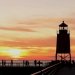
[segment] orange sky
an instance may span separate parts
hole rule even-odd
[[[25,59],[32,60],[36,59],[41,60],[45,60],[54,59],[53,56],[55,55],[56,43],[56,35],[58,28],[59,24],[61,24],[63,20],[64,20],[66,24],[68,24],[70,30],[71,36],[71,44],[72,56],[74,56],[75,54],[75,46],[74,48],[75,42],[75,20],[74,22],[75,18],[74,19],[75,15],[75,0],[56,0],[58,1],[52,0],[0,0],[0,59]]]

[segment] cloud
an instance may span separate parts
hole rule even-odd
[[[0,30],[4,30],[15,31],[26,32],[36,32],[34,30],[30,29],[22,28],[18,27],[14,28],[16,27],[0,27]]]
[[[11,41],[9,40],[0,40],[0,45],[2,46],[15,47],[19,47],[23,48],[31,46],[34,47],[55,47],[56,41],[55,37],[50,37],[52,38],[46,38],[32,39],[18,39],[18,38]]]
[[[50,18],[44,17],[42,18],[38,18],[26,20],[20,20],[16,22],[18,24],[23,26],[24,25],[28,25],[34,27],[32,26],[37,27],[54,27],[57,23],[58,22],[60,21],[60,18]]]

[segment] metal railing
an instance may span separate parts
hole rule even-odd
[[[40,63],[36,63],[36,66],[34,62],[35,61],[22,60],[0,60],[0,67],[44,67],[45,65],[46,64],[42,62],[42,65],[41,62]]]
[[[30,75],[53,75],[57,70],[58,67],[59,69],[61,62],[60,62],[58,63],[57,63],[44,69],[40,71],[36,72]]]

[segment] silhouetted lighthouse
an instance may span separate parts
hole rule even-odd
[[[61,60],[66,60],[67,57],[70,61],[71,60],[71,56],[70,47],[70,32],[68,30],[68,25],[64,23],[64,20],[59,26],[59,31],[57,33],[57,38],[56,51],[56,59],[57,61],[59,57],[59,60],[61,57]]]

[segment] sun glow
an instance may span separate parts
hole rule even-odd
[[[8,51],[9,55],[13,58],[20,58],[22,51],[17,49],[12,49]]]
[[[22,56],[27,56],[28,55],[28,51],[27,50],[15,49],[10,49],[8,52],[8,54],[11,58],[16,59],[24,57]]]

